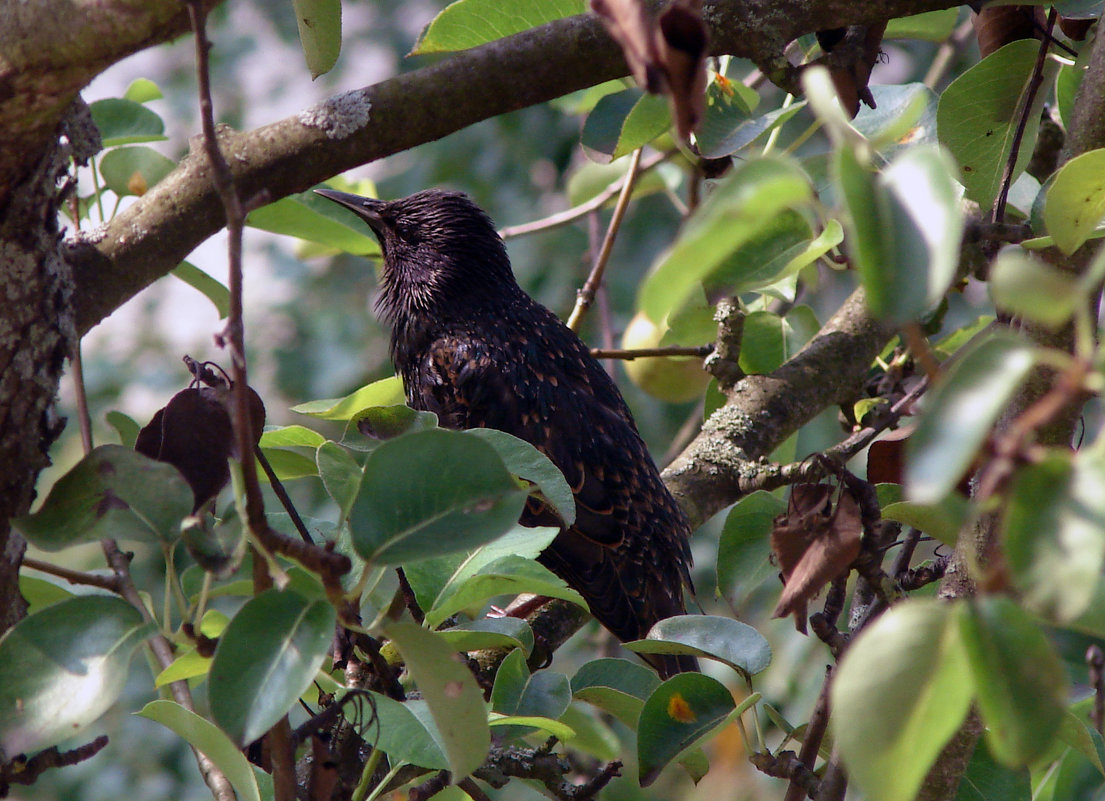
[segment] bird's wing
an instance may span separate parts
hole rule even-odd
[[[623,640],[641,637],[657,619],[682,612],[682,589],[687,563],[685,519],[665,491],[618,392],[600,366],[573,349],[574,343],[549,342],[539,336],[536,350],[524,337],[504,340],[463,336],[445,336],[433,343],[420,363],[419,394],[410,401],[437,413],[443,425],[458,428],[488,427],[503,430],[528,441],[550,458],[564,474],[576,498],[576,521],[561,533],[540,559],[584,595],[595,616]],[[562,525],[554,513],[534,498],[521,519],[526,525]]]

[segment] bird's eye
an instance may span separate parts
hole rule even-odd
[[[418,226],[405,223],[399,223],[396,227],[396,231],[400,239],[410,244],[417,244],[420,238],[419,230]]]

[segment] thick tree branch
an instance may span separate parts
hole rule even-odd
[[[274,199],[304,190],[337,173],[440,138],[485,119],[542,102],[629,73],[621,54],[594,17],[577,15],[481,47],[451,55],[430,66],[331,99],[317,107],[247,133],[226,133],[219,144],[233,157],[231,166],[244,197],[266,188]],[[147,285],[173,268],[197,245],[225,224],[206,161],[193,154],[164,180],[103,229],[76,242],[70,254],[78,281],[77,328],[82,334]],[[799,35],[827,27],[859,24],[956,5],[950,0],[901,0],[879,4],[753,0],[718,0],[705,8],[715,52],[736,54],[765,65],[780,64],[785,44]]]
[[[189,25],[184,3],[159,0],[40,0],[31,4],[21,0],[0,0],[0,113],[0,130],[5,131],[4,144],[0,151],[0,217],[6,207],[12,190],[54,143],[54,135],[63,114],[81,90],[98,74],[131,53],[168,41],[187,31]],[[213,8],[220,0],[202,0],[205,8]]]
[[[664,472],[664,479],[696,527],[749,490],[749,482],[762,479],[763,461],[787,437],[827,407],[850,399],[856,394],[869,367],[895,329],[870,317],[864,304],[862,290],[857,290],[806,346],[795,357],[769,375],[749,375],[738,381],[729,392],[728,402],[706,421],[699,435]]]

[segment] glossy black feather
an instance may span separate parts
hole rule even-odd
[[[514,279],[505,248],[487,215],[462,194],[431,190],[389,203],[326,191],[321,193],[359,213],[377,234],[384,253],[383,287],[376,308],[392,326],[391,351],[412,407],[435,412],[443,426],[459,429],[487,427],[503,430],[533,443],[561,469],[574,492],[577,506],[576,524],[562,531],[539,559],[584,596],[596,618],[623,641],[642,638],[656,621],[684,612],[683,585],[690,585],[689,523],[661,480],[619,390],[579,338],[554,315],[523,292]],[[532,499],[520,521],[528,525],[561,525],[551,511]],[[650,660],[663,675],[694,668],[694,659],[656,656]]]

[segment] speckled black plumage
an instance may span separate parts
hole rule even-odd
[[[384,253],[382,288],[376,309],[392,326],[391,351],[413,408],[436,412],[442,426],[459,429],[490,426],[532,442],[562,470],[576,497],[577,518],[541,556],[539,560],[584,596],[596,618],[623,641],[642,638],[656,621],[684,612],[683,585],[690,584],[689,522],[662,482],[615,383],[589,353],[583,342],[548,310],[531,299],[515,282],[504,245],[487,215],[464,194],[430,189],[389,203],[321,189],[323,195],[356,211],[376,232]],[[529,525],[560,525],[560,521],[537,500],[531,499],[520,522]],[[665,675],[694,667],[694,660],[665,657],[649,660]]]

